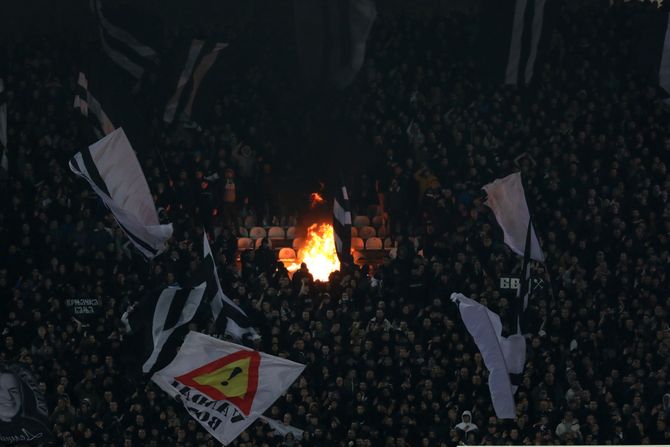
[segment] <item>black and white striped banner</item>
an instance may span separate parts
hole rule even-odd
[[[78,78],[78,82],[74,104],[74,108],[79,108],[83,116],[90,122],[93,127],[95,133],[99,139],[115,130],[114,125],[102,107],[98,99],[88,90],[88,80],[85,74],[80,72]]]
[[[351,231],[352,219],[348,193],[345,185],[342,185],[337,191],[333,203],[333,223],[336,251],[341,263],[351,263]]]
[[[138,40],[133,34],[108,20],[103,11],[101,0],[91,0],[90,4],[93,11],[99,21],[99,29],[102,47],[109,58],[131,75],[134,79],[139,80],[149,66],[158,64],[159,59],[158,54],[154,49]]]
[[[666,20],[666,27],[664,36],[663,47],[659,71],[659,84],[665,91],[667,95],[670,95],[670,11],[665,12]],[[670,106],[670,98],[665,98],[664,102]]]
[[[206,306],[205,293],[207,284],[203,283],[195,287],[189,288],[169,287],[161,291],[158,297],[150,295],[144,298],[134,309],[130,309],[121,319],[128,324],[131,331],[142,338],[142,342],[137,348],[142,362],[142,372],[150,374],[161,369],[171,362],[176,354],[179,346],[189,330],[189,324],[195,322],[200,310]]]
[[[548,0],[515,0],[508,58],[505,73],[505,84],[515,85],[519,83],[526,84],[531,82],[533,76],[545,20],[545,7]]]
[[[184,66],[178,79],[175,91],[168,101],[166,105],[163,117],[163,121],[167,123],[172,123],[177,117],[186,121],[190,119],[194,102],[199,88],[205,76],[217,59],[220,51],[227,47],[228,43],[217,43],[193,39],[190,45],[186,58]]]
[[[73,172],[87,180],[93,189],[113,215],[136,248],[147,258],[151,259],[165,250],[167,241],[173,234],[172,224],[160,225],[158,216],[151,193],[134,151],[121,127],[79,153],[70,160],[69,165]]]
[[[203,258],[205,265],[203,272],[207,275],[205,279],[207,284],[206,296],[211,308],[212,316],[215,322],[216,330],[229,336],[235,340],[240,341],[247,339],[256,340],[260,338],[259,334],[255,330],[246,312],[242,309],[226,295],[223,291],[219,280],[214,258],[208,241],[206,232],[204,232],[203,249]]]

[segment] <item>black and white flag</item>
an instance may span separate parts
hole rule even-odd
[[[504,240],[511,250],[519,255],[523,256],[526,250],[527,230],[531,219],[529,210],[526,200],[521,178],[521,174],[517,172],[501,179],[497,179],[493,182],[482,187],[487,194],[485,203],[493,212],[504,233]],[[531,223],[530,246],[530,258],[540,262],[544,262],[544,255],[534,229]]]
[[[114,125],[97,98],[89,91],[88,84],[88,80],[85,74],[80,72],[78,78],[78,83],[74,103],[74,107],[79,109],[84,118],[91,124],[97,137],[100,138],[116,130]]]
[[[174,358],[180,345],[189,331],[189,326],[192,322],[197,325],[207,306],[205,294],[207,284],[203,282],[195,287],[189,288],[169,287],[161,291],[158,295],[150,294],[133,307],[122,317],[122,321],[127,325],[133,335],[140,339],[137,344],[136,348],[140,358],[142,373],[150,374],[168,365]]]
[[[104,51],[111,60],[125,71],[136,80],[140,80],[148,67],[157,65],[159,58],[157,52],[150,46],[140,41],[137,36],[121,25],[108,17],[108,15],[104,12],[101,0],[91,0],[90,3],[91,8],[99,22],[99,28],[101,43]]]
[[[49,427],[49,412],[44,394],[40,389],[38,382],[26,365],[18,364],[4,364],[0,365],[0,441],[3,445],[33,443],[48,443],[52,437]]]
[[[310,81],[326,80],[342,90],[351,83],[364,63],[367,40],[377,14],[374,0],[348,0],[330,1],[294,0],[294,16],[298,53],[305,78]]]
[[[333,224],[336,252],[341,263],[351,263],[351,232],[352,218],[350,208],[348,192],[344,183],[337,191],[333,203]]]
[[[119,128],[79,153],[70,160],[69,165],[73,172],[87,180],[93,189],[113,215],[136,248],[146,257],[151,259],[165,250],[167,241],[173,234],[172,224],[160,224],[154,202],[144,175],[135,154],[122,128]]]
[[[216,61],[220,51],[226,48],[228,44],[193,39],[186,55],[183,68],[177,81],[176,89],[168,101],[163,116],[163,121],[167,123],[171,123],[177,118],[183,121],[188,121],[191,117],[194,102],[200,86],[204,78],[209,70]]]
[[[486,70],[494,74],[497,79],[502,79],[505,84],[515,85],[520,84],[527,84],[531,82],[536,68],[549,47],[552,29],[552,18],[555,14],[554,0],[491,0],[488,4],[487,22],[482,29],[483,45],[482,54],[487,54]]]
[[[489,387],[493,406],[497,417],[503,419],[516,419],[516,410],[514,395],[518,387],[518,380],[525,366],[526,354],[526,342],[524,337],[519,333],[506,337],[502,337],[502,323],[499,316],[478,302],[474,301],[460,293],[452,293],[451,300],[457,304],[461,317],[468,331],[473,338],[482,356],[486,367],[489,371]]]
[[[204,232],[203,241],[203,258],[205,265],[202,271],[207,275],[205,279],[207,284],[207,299],[210,304],[212,316],[216,326],[217,330],[229,336],[236,341],[242,341],[246,339],[256,340],[261,338],[254,328],[246,312],[242,309],[223,292],[219,279],[213,255],[208,241],[206,232]]]

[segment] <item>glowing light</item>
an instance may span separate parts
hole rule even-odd
[[[324,199],[323,198],[320,194],[315,192],[316,193],[311,193],[310,198],[310,208],[312,209],[319,205],[323,204],[324,203]]]
[[[304,245],[298,252],[296,262],[287,266],[287,270],[294,272],[300,268],[301,263],[305,263],[315,280],[323,281],[327,281],[332,272],[340,269],[340,263],[336,253],[334,238],[334,231],[332,225],[326,223],[318,224],[314,223],[307,230],[307,236]]]

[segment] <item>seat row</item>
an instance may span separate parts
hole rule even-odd
[[[359,251],[366,250],[380,250],[385,249],[387,250],[393,248],[394,244],[390,236],[383,240],[378,237],[372,237],[365,240],[358,237],[352,237],[351,242],[351,247],[355,250]],[[261,247],[262,238],[258,238],[254,239],[249,237],[240,237],[238,240],[238,250],[246,250]],[[291,249],[295,251],[299,250],[304,245],[304,238],[297,237],[292,240]],[[272,238],[270,238],[270,246],[272,246]]]
[[[282,239],[292,240],[296,238],[295,234],[296,230],[294,226],[286,228],[274,226],[267,229],[260,227],[253,227],[249,229],[242,227],[238,228],[240,237],[247,237],[253,240],[267,238],[271,240],[284,240]],[[377,237],[380,238],[386,238],[388,234],[387,228],[383,226],[378,229],[372,226],[365,226],[358,228],[352,225],[351,232],[352,238],[359,238],[366,240]]]

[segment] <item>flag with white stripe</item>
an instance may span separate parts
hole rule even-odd
[[[482,189],[488,194],[485,203],[493,212],[504,233],[504,240],[511,250],[523,257],[526,246],[525,242],[530,219],[530,215],[522,183],[521,174],[517,172],[486,185]],[[540,262],[544,262],[544,256],[534,229],[531,224],[531,231],[530,258]]]
[[[137,35],[110,19],[104,10],[101,0],[91,0],[90,3],[91,8],[99,22],[99,30],[102,47],[107,56],[133,78],[139,81],[142,77],[147,68],[157,65],[159,61],[159,57],[156,51],[150,46],[142,42],[138,39]]]
[[[516,410],[514,395],[518,387],[518,379],[523,371],[526,357],[526,342],[524,337],[519,333],[506,337],[502,337],[502,325],[500,317],[481,304],[474,301],[460,293],[452,293],[451,300],[457,304],[461,317],[468,331],[471,335],[480,351],[486,367],[489,371],[489,388],[494,409],[497,417],[503,419],[516,419]]]
[[[247,339],[256,340],[261,338],[253,326],[246,312],[227,296],[222,290],[217,271],[213,254],[207,238],[207,233],[204,231],[203,242],[203,259],[206,266],[202,271],[206,273],[207,291],[207,298],[210,304],[212,316],[216,326],[216,330],[222,334],[226,334],[236,341],[242,341]]]
[[[78,78],[74,107],[79,109],[84,118],[91,124],[97,137],[100,138],[114,131],[115,127],[111,120],[96,97],[88,90],[88,80],[85,74],[80,72]]]
[[[326,80],[341,90],[351,83],[362,66],[365,59],[367,41],[377,14],[374,0],[350,0],[330,1],[294,0],[294,18],[298,51],[303,73],[309,82]]]
[[[490,0],[487,8],[488,16],[482,30],[483,43],[482,54],[486,54],[485,66],[487,71],[494,74],[497,79],[502,79],[504,83],[509,85],[526,84],[531,82],[538,63],[546,54],[551,38],[553,18],[556,14],[555,0]]]
[[[126,322],[132,334],[141,340],[136,346],[143,373],[150,374],[168,365],[174,358],[180,345],[187,334],[191,323],[199,325],[207,304],[205,294],[207,284],[203,282],[195,287],[189,288],[169,287],[161,291],[158,295],[150,294],[144,298],[136,305],[130,308],[122,319]]]
[[[76,174],[86,179],[105,205],[110,210],[121,227],[138,250],[147,258],[153,258],[165,250],[167,241],[173,234],[172,224],[160,224],[154,202],[144,175],[133,149],[121,127],[74,156],[69,163],[71,170]]]
[[[193,39],[191,42],[185,58],[184,65],[179,76],[174,92],[168,101],[165,108],[163,116],[163,121],[167,123],[171,123],[177,118],[183,121],[188,121],[191,117],[194,102],[200,86],[207,73],[219,56],[219,52],[227,47],[228,43],[220,43]]]
[[[348,193],[345,185],[343,184],[337,189],[333,204],[333,223],[336,252],[340,262],[344,264],[351,263],[352,259],[351,254],[351,231],[352,219]]]

